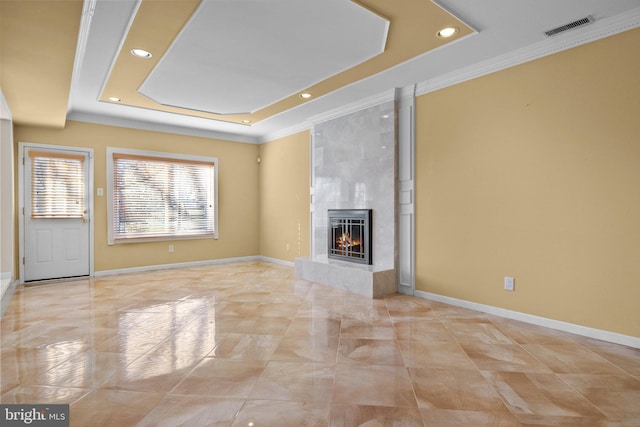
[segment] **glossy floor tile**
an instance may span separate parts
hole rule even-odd
[[[18,288],[0,322],[0,403],[70,403],[71,426],[298,426],[341,427],[364,426],[640,426],[640,350],[625,347],[404,295],[375,300],[294,278],[292,268],[258,261],[102,277]]]

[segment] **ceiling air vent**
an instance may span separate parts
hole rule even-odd
[[[544,32],[548,36],[552,36],[562,32],[586,25],[594,22],[594,19],[591,15],[586,17],[578,20]]]

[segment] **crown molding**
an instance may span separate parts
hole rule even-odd
[[[276,139],[282,138],[305,130],[309,130],[315,125],[356,112],[390,101],[394,101],[396,96],[396,89],[391,89],[377,94],[342,106],[311,117],[307,120],[297,125],[290,127],[271,133],[265,135],[259,138],[260,143],[270,142]]]
[[[311,117],[309,121],[314,125],[318,124],[340,117],[366,109],[387,102],[396,100],[396,89],[393,88],[349,104],[347,104],[338,108],[324,112],[315,116]]]
[[[395,97],[396,95],[396,101],[398,101],[405,98],[413,98],[416,96],[416,92],[417,84],[413,84],[411,85],[400,88],[398,88],[397,87]]]
[[[262,144],[270,142],[282,138],[299,133],[300,132],[306,131],[311,129],[312,125],[309,121],[305,121],[293,126],[289,127],[258,137],[258,144]]]
[[[86,47],[89,36],[90,29],[96,6],[97,0],[84,0],[77,43],[76,46],[76,53],[72,73],[72,77],[67,108],[67,114],[72,110],[72,101],[75,97],[75,93],[79,86],[80,74],[86,51]]]
[[[513,51],[475,64],[435,78],[418,83],[415,95],[421,95],[438,90],[521,64],[566,50],[639,27],[640,23],[640,7],[614,17],[599,20],[577,32],[569,31]]]
[[[102,115],[74,112],[67,116],[67,120],[83,122],[103,125],[151,131],[213,139],[236,142],[255,144],[259,143],[257,137],[238,134],[213,131],[195,128],[190,128],[142,121]]]

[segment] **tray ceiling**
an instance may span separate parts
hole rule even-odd
[[[299,92],[314,84],[362,63],[384,52],[389,24],[388,20],[350,1],[289,0],[285,1],[203,1],[139,89],[140,93],[161,104],[220,114],[249,114]]]
[[[471,28],[431,1],[395,0],[392,5],[383,0],[364,0],[357,2],[346,0],[273,0],[268,2],[245,0],[160,1],[142,0],[126,35],[100,98],[104,102],[115,102],[138,107],[251,125],[305,102],[299,95],[305,92],[316,98],[394,66],[415,56],[429,51],[473,32]],[[447,39],[437,37],[437,32],[448,25],[459,29],[455,35]],[[153,53],[151,58],[143,59],[132,56],[130,51],[135,48],[142,48]]]

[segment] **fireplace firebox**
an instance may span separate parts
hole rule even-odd
[[[372,209],[333,209],[328,211],[328,254],[329,258],[338,259],[358,263],[372,265]]]

